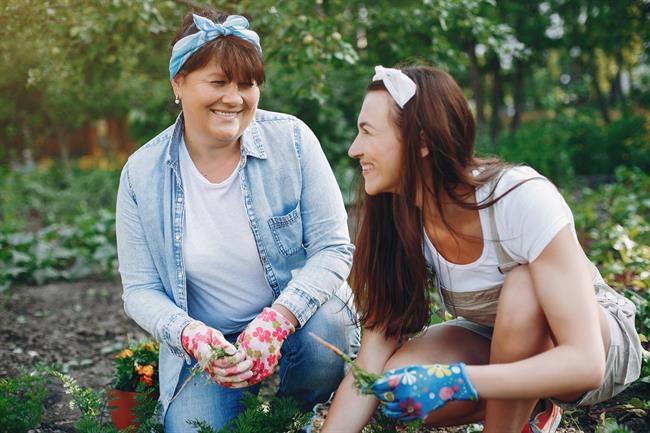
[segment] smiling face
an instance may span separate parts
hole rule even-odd
[[[238,80],[234,78],[230,80],[219,64],[213,61],[201,68],[184,75],[180,74],[175,77],[172,82],[175,94],[181,99],[185,123],[185,138],[192,146],[209,147],[228,147],[236,144],[253,119],[260,97],[260,89],[255,81]]]
[[[364,178],[366,194],[373,195],[386,192],[396,193],[399,187],[403,153],[403,147],[399,133],[391,114],[395,103],[387,91],[381,90],[369,91],[364,100],[358,119],[358,134],[348,151],[349,156],[359,160]]]

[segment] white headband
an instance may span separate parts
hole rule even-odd
[[[406,75],[401,70],[390,68],[385,68],[382,66],[375,66],[375,74],[373,77],[373,81],[382,80],[387,90],[392,97],[401,108],[416,94],[416,84]]]

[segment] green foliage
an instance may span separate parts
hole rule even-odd
[[[4,378],[0,379],[0,431],[7,433],[24,433],[40,424],[43,410],[43,403],[46,396],[45,379],[41,373],[37,371],[26,372],[14,378]]]
[[[620,167],[615,172],[615,182],[603,184],[595,188],[583,188],[575,197],[567,196],[574,214],[576,229],[581,242],[589,258],[597,265],[608,284],[622,292],[635,303],[637,308],[636,327],[646,349],[650,332],[650,271],[648,267],[650,258],[650,176],[637,168],[633,169]],[[650,364],[647,351],[640,378],[630,389],[631,398],[619,407],[625,413],[639,414],[647,413],[649,403],[647,391],[650,384]],[[625,427],[619,427],[614,420],[609,419],[602,422],[598,431],[607,432],[626,432]]]
[[[579,237],[591,260],[597,264],[608,283],[619,290],[627,289],[626,293],[637,306],[637,329],[647,337],[650,333],[650,273],[648,266],[650,259],[650,177],[638,169],[618,168],[616,172],[616,182],[602,185],[594,189],[584,188],[578,199],[571,203],[574,213],[576,227]]]
[[[102,417],[105,399],[104,393],[95,391],[90,388],[79,386],[74,378],[57,371],[52,371],[51,374],[62,382],[65,392],[72,397],[71,407],[80,409],[81,417],[76,426],[78,432],[107,432],[112,431],[102,429],[101,417]]]
[[[22,232],[7,234],[0,233],[0,291],[15,282],[42,284],[56,280],[73,280],[92,275],[113,276],[117,268],[117,262],[115,242],[115,224],[114,215],[106,210],[101,210],[95,214],[78,215],[70,224],[54,224],[39,230],[34,233]]]
[[[502,158],[510,162],[525,163],[531,166],[551,179],[561,184],[565,184],[574,177],[573,159],[574,153],[571,143],[571,130],[559,126],[557,121],[542,121],[535,124],[522,126],[515,134],[505,136],[501,139],[497,151]]]
[[[76,169],[67,177],[58,167],[28,171],[0,172],[0,292],[14,283],[42,284],[55,280],[73,280],[92,275],[114,276],[117,268],[114,206],[119,173],[114,170],[101,170],[87,171]]]
[[[530,165],[560,185],[568,186],[576,175],[601,175],[613,173],[614,168],[618,166],[638,167],[643,170],[650,171],[650,114],[624,116],[609,124],[604,124],[593,110],[569,110],[551,119],[545,119],[523,125],[513,134],[502,136],[495,148],[483,142],[480,150],[484,152],[495,152],[508,161]]]
[[[153,389],[149,389],[148,391],[142,392],[136,395],[136,405],[134,408],[134,413],[136,421],[140,426],[135,433],[164,433],[164,427],[157,416],[159,407],[157,397]]]
[[[408,423],[396,422],[396,420],[385,415],[380,411],[378,411],[370,422],[362,431],[362,433],[396,433],[400,432],[407,433],[416,433],[422,430],[423,423],[421,420],[416,420]]]
[[[297,433],[307,422],[310,414],[302,413],[294,401],[289,398],[272,397],[267,401],[262,400],[256,396],[245,392],[243,403],[246,409],[237,417],[228,423],[219,433],[274,433],[278,432]],[[192,426],[200,433],[216,433],[211,427],[204,422],[197,420],[187,421]]]
[[[80,409],[81,417],[75,425],[75,431],[81,433],[119,433],[105,414],[106,410],[106,396],[104,391],[96,391],[91,388],[79,386],[74,378],[56,371],[51,371],[52,375],[61,381],[67,394],[72,398],[71,406]],[[157,418],[157,400],[152,398],[151,389],[148,393],[144,392],[135,398],[139,405],[135,410],[136,422],[140,423],[138,429],[129,428],[128,433],[163,433],[163,427]]]
[[[617,421],[611,418],[603,418],[599,423],[594,433],[635,433],[631,431],[631,430],[624,426],[620,426]]]
[[[85,170],[75,167],[70,173],[66,173],[59,164],[49,168],[39,168],[8,170],[0,168],[0,233],[12,233],[18,231],[44,227],[52,224],[71,223],[79,214],[91,214],[100,209],[115,209],[116,192],[119,181],[119,172],[118,168]],[[117,161],[114,165],[121,165]]]

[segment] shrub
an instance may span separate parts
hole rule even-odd
[[[245,392],[243,403],[246,409],[237,417],[228,423],[219,433],[275,433],[279,432],[296,433],[306,424],[309,418],[309,413],[302,413],[294,401],[288,398],[271,397],[269,401],[264,401],[252,394]],[[203,421],[194,420],[188,422],[199,433],[217,433]]]
[[[559,184],[565,184],[574,177],[573,163],[574,149],[570,144],[571,140],[571,132],[565,128],[558,125],[556,121],[542,121],[537,123],[522,126],[515,134],[502,137],[499,143],[497,151],[502,158],[508,161],[516,163],[526,163]]]
[[[148,341],[133,344],[114,355],[113,366],[114,364],[114,374],[112,382],[112,387],[118,390],[133,392],[138,391],[153,390],[154,393],[158,393],[159,382],[158,369],[159,344],[155,341]]]
[[[577,111],[567,111],[551,119],[544,119],[522,125],[514,134],[502,136],[494,148],[479,139],[478,148],[485,150],[495,152],[508,161],[530,165],[560,185],[568,185],[575,175],[593,175],[614,174],[614,168],[621,165],[638,168],[650,172],[650,115],[645,113],[639,114],[627,114],[609,124],[604,124],[593,110],[584,109]]]
[[[24,433],[40,424],[43,408],[43,403],[46,396],[45,381],[44,377],[40,373],[36,372],[24,373],[17,377],[0,379],[0,431],[6,433]]]

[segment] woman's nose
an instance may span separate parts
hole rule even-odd
[[[349,157],[353,158],[358,159],[362,156],[361,145],[359,142],[359,137],[357,134],[357,136],[350,146],[348,150],[348,153]]]
[[[224,89],[224,93],[222,98],[225,103],[234,104],[240,104],[244,101],[240,93],[238,85],[234,82],[230,82]]]

